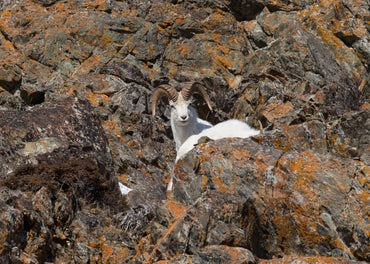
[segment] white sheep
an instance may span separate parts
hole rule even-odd
[[[152,114],[154,118],[156,112],[155,110],[159,99],[166,96],[169,100],[169,103],[171,107],[171,115],[170,119],[174,140],[176,144],[176,151],[178,151],[180,147],[185,141],[189,137],[193,135],[198,134],[205,129],[212,127],[212,124],[198,117],[196,110],[190,105],[191,101],[191,96],[195,93],[199,93],[203,97],[212,112],[210,101],[204,88],[199,82],[189,82],[185,83],[181,91],[177,92],[175,88],[169,85],[160,85],[153,94],[152,105]]]
[[[192,94],[197,92],[203,97],[212,112],[212,108],[210,102],[205,90],[201,84],[197,82],[188,82],[183,87],[181,91],[177,92],[175,88],[169,85],[161,85],[154,91],[152,102],[152,115],[155,116],[155,110],[159,99],[163,97],[168,97],[171,108],[171,127],[176,145],[177,156],[176,157],[176,162],[182,158],[187,153],[195,147],[201,137],[207,137],[214,140],[236,137],[241,138],[245,138],[259,134],[259,131],[252,128],[245,123],[239,120],[233,119],[222,122],[214,126],[208,122],[199,118],[194,108],[190,106]],[[172,174],[166,191],[172,191],[173,176]]]

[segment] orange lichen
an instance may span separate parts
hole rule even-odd
[[[168,252],[162,252],[161,251],[160,248],[161,243],[165,241],[173,232],[176,228],[183,223],[183,219],[187,214],[189,207],[184,206],[173,200],[169,199],[166,203],[166,207],[170,210],[169,211],[173,216],[173,217],[166,231],[162,236],[162,237],[157,240],[157,242],[154,246],[151,253],[148,257],[144,262],[145,263],[152,263],[154,258],[158,251],[159,252],[163,254],[167,255],[167,258],[171,258],[171,257]]]
[[[105,243],[101,245],[101,249],[103,256],[102,255],[103,261],[103,263],[122,263],[122,259],[123,260],[128,257],[129,253],[128,249],[127,248],[110,245],[106,243]]]
[[[327,1],[321,1],[321,5],[325,7],[323,8],[319,6],[312,6],[305,9],[297,13],[296,18],[302,22],[302,26],[308,30],[312,31],[331,47],[333,52],[335,53],[336,59],[340,61],[344,65],[355,75],[360,75],[360,73],[364,71],[363,67],[358,58],[353,54],[352,50],[348,47],[333,33],[340,27],[342,32],[343,28],[341,24],[339,27],[338,23],[343,23],[335,20],[332,23],[328,24],[324,16],[328,13],[327,7],[328,8],[332,9],[333,2]],[[367,34],[365,28],[355,26],[352,28],[356,31],[349,33],[360,36]],[[337,10],[339,5],[343,4],[338,2],[338,3],[333,4],[337,6]],[[335,12],[338,14],[338,11]]]
[[[270,120],[287,116],[291,113],[294,109],[293,105],[289,102],[284,103],[279,105],[277,100],[275,100],[275,103],[272,103],[267,106],[265,111],[263,113],[266,118]]]
[[[299,256],[285,256],[287,257],[272,259],[261,259],[259,263],[264,264],[284,264],[299,263],[326,264],[350,264],[351,262],[352,261],[347,261],[342,259],[342,258],[331,257],[315,256],[311,257]]]

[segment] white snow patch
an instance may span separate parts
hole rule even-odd
[[[120,182],[119,183],[120,190],[123,195],[127,195],[129,192],[133,190],[133,189],[130,188],[126,186]]]

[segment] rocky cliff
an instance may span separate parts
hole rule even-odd
[[[0,263],[363,263],[370,262],[370,12],[367,0],[322,1],[244,0],[163,0],[159,1],[129,0],[114,1],[4,0],[0,5]],[[150,112],[151,95],[158,84],[168,83],[176,87],[189,80],[200,81],[205,85],[215,111],[209,112],[203,101],[196,98],[194,104],[200,116],[215,124],[229,118],[240,119],[255,127],[262,123],[264,133],[248,139],[226,139],[199,143],[186,157],[175,164],[176,153],[169,122],[169,109],[162,102],[154,119]],[[133,189],[128,195],[120,194],[119,182]],[[173,192],[165,192],[170,176],[174,176]]]

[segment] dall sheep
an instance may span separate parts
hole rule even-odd
[[[155,116],[157,103],[160,98],[165,97],[169,98],[169,103],[171,107],[171,127],[176,145],[177,156],[176,161],[183,157],[187,152],[191,150],[201,137],[205,136],[211,139],[215,140],[223,138],[229,138],[234,137],[245,138],[259,134],[259,132],[240,120],[233,119],[222,122],[214,126],[207,121],[199,118],[195,109],[190,105],[192,93],[198,93],[203,97],[212,112],[212,109],[209,98],[202,84],[198,82],[186,82],[179,93],[172,85],[161,85],[153,92],[152,107],[152,115]]]
[[[190,105],[191,101],[191,97],[193,93],[199,93],[206,102],[210,110],[213,111],[207,94],[202,84],[198,82],[188,82],[183,87],[181,91],[177,92],[175,88],[169,85],[161,85],[153,92],[152,107],[152,115],[154,118],[156,111],[156,106],[160,98],[165,97],[169,98],[169,103],[171,107],[171,127],[176,145],[177,156],[176,157],[176,162],[180,159],[196,145],[201,137],[207,137],[214,140],[233,137],[244,138],[259,134],[259,132],[240,120],[233,119],[222,122],[214,126],[208,122],[199,118],[195,109]],[[172,174],[166,191],[171,191],[173,183],[173,174]]]
[[[212,127],[212,124],[198,117],[196,110],[190,105],[192,95],[195,93],[199,93],[203,97],[212,112],[212,108],[208,96],[203,86],[198,82],[189,82],[184,84],[183,89],[179,92],[172,86],[165,84],[160,86],[154,91],[152,101],[152,116],[154,117],[156,113],[156,106],[160,98],[165,97],[169,98],[169,103],[171,107],[171,114],[170,121],[174,139],[176,146],[176,151],[178,151],[180,147],[185,141],[189,137],[193,135],[198,134],[205,129]]]

